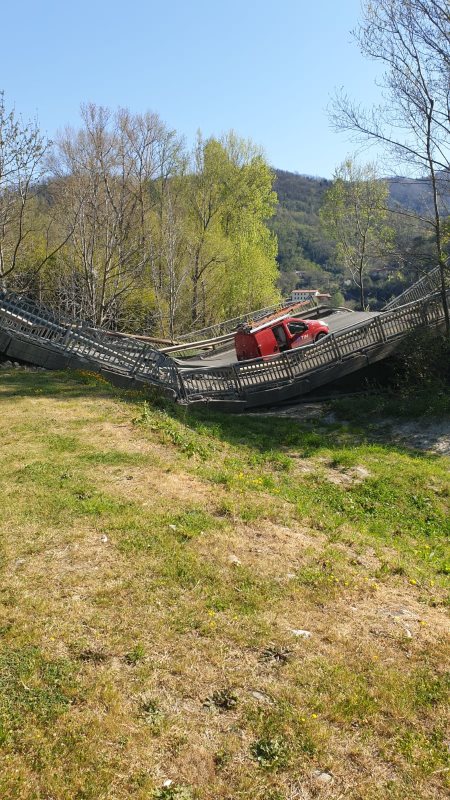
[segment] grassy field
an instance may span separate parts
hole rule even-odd
[[[0,371],[1,444],[0,477],[0,800],[309,800],[315,797],[352,800],[431,800],[448,796],[449,740],[446,725],[448,631],[445,611],[449,531],[450,459],[403,448],[373,432],[364,416],[353,423],[300,422],[265,416],[238,417],[157,407],[137,394],[118,392],[91,374]]]

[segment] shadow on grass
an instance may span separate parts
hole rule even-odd
[[[377,445],[389,452],[404,454],[427,460],[439,459],[440,455],[392,441],[389,422],[409,420],[423,425],[424,397],[411,399],[409,405],[404,398],[402,405],[402,414],[394,420],[395,399],[376,394],[350,400],[340,400],[332,405],[341,421],[325,422],[320,419],[302,420],[263,414],[256,415],[224,413],[204,406],[187,407],[178,405],[162,397],[150,386],[141,390],[126,390],[117,388],[93,372],[83,371],[28,371],[17,369],[0,371],[0,403],[21,397],[54,397],[59,400],[85,398],[115,399],[135,406],[137,418],[145,400],[152,410],[158,410],[174,421],[183,425],[195,434],[205,435],[234,446],[246,446],[262,454],[270,452],[296,449],[302,457],[310,457],[320,449],[339,450],[356,446]],[[384,415],[388,415],[385,429],[379,427]],[[377,424],[372,424],[375,416]]]
[[[175,409],[171,414],[196,432],[210,433],[220,440],[235,445],[244,445],[252,447],[262,453],[275,450],[296,449],[303,457],[310,457],[317,451],[324,448],[328,450],[341,450],[345,448],[376,445],[387,451],[428,460],[440,459],[440,455],[393,439],[391,424],[405,420],[386,419],[385,426],[380,419],[375,425],[369,418],[347,416],[342,421],[326,422],[319,419],[299,420],[268,415],[253,416],[220,414],[211,410],[196,409],[186,411]],[[430,447],[435,443],[431,434],[428,438]],[[419,431],[424,419],[418,418]],[[414,417],[409,417],[409,422],[414,423]]]
[[[141,402],[147,397],[147,393],[134,390],[120,390],[95,373],[86,371],[38,371],[19,368],[12,370],[1,369],[0,374],[0,402],[23,397],[34,397],[38,396],[53,397],[60,399],[70,399],[90,397],[97,397],[106,399],[118,397],[126,401]]]

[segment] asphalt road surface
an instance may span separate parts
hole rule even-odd
[[[185,359],[181,358],[175,359],[177,364],[181,367],[192,369],[197,367],[226,366],[233,364],[237,362],[236,354],[234,346],[231,346],[225,351],[218,352],[208,351],[202,356],[197,356]],[[339,311],[327,316],[324,315],[324,321],[329,327],[329,332],[334,333],[353,326],[377,316],[380,312],[361,312]]]

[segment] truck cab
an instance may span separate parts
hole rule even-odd
[[[239,327],[235,335],[235,346],[238,361],[241,361],[270,356],[315,342],[330,332],[327,325],[323,320],[305,320],[292,317],[283,317],[253,326],[243,325]]]

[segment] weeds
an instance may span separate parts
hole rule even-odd
[[[289,749],[286,741],[278,737],[273,738],[263,738],[258,740],[253,743],[250,749],[252,755],[257,761],[261,767],[268,770],[279,769],[284,767],[288,764]]]
[[[147,699],[142,702],[140,709],[140,715],[145,721],[147,725],[151,728],[153,733],[157,735],[161,733],[165,721],[165,717],[159,706],[158,702],[154,699]]]
[[[293,651],[291,649],[281,646],[275,645],[271,645],[263,649],[260,655],[260,660],[263,662],[273,662],[283,664],[285,664],[292,659],[293,655]]]
[[[92,648],[86,648],[79,653],[77,657],[81,661],[86,662],[90,662],[95,664],[99,664],[103,663],[107,660],[108,656],[102,649]]]
[[[144,661],[146,655],[145,650],[142,644],[136,644],[129,652],[125,654],[124,659],[125,663],[131,666],[135,666],[140,662]]]
[[[204,704],[206,707],[214,706],[220,710],[227,711],[234,709],[237,705],[238,699],[232,689],[227,687],[223,689],[215,690],[209,699],[208,697]]]
[[[132,421],[136,424],[148,427],[150,430],[159,434],[163,442],[168,442],[172,444],[181,452],[185,454],[189,457],[197,456],[201,459],[205,460],[211,452],[211,445],[204,442],[201,436],[186,432],[185,427],[164,411],[152,410],[147,401],[144,401],[140,415]]]
[[[170,780],[168,784],[159,789],[154,790],[152,796],[153,800],[194,800],[193,790],[186,786],[173,784]]]
[[[27,646],[19,650],[11,650],[0,652],[0,725],[3,740],[23,729],[32,720],[38,725],[46,726],[64,712],[70,705],[75,669],[69,660],[47,660],[36,647]]]

